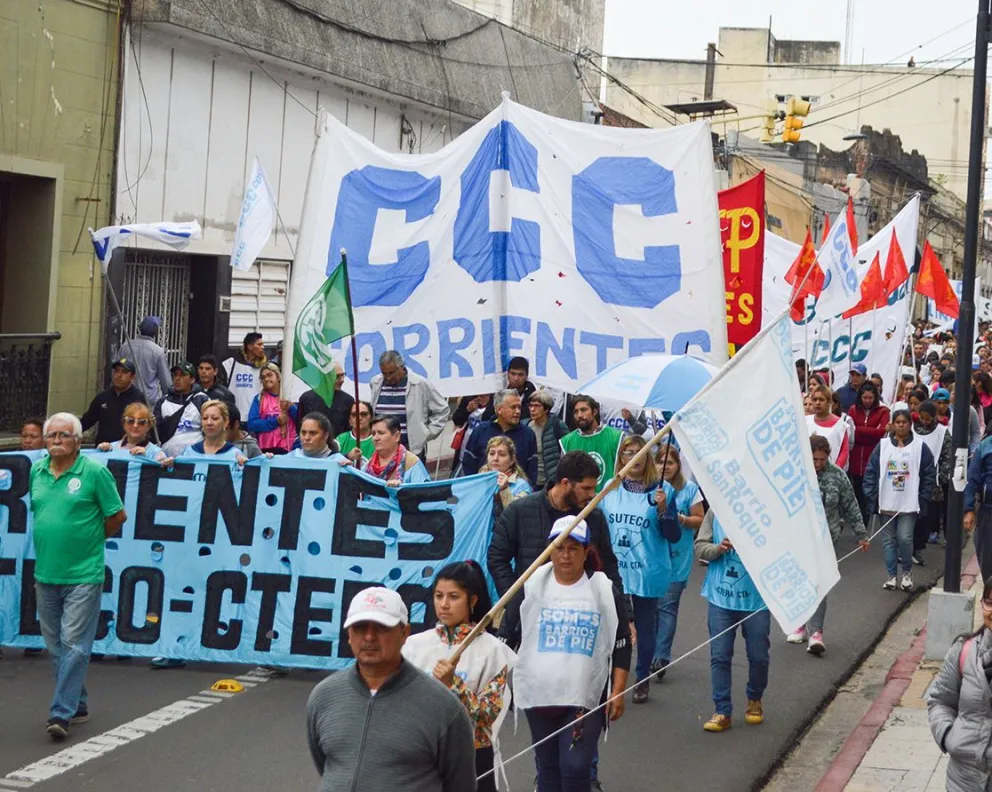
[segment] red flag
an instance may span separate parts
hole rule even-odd
[[[824,274],[816,260],[817,256],[812,240],[811,233],[808,228],[806,237],[797,259],[793,262],[785,276],[786,281],[793,286],[793,294],[790,315],[793,321],[799,322],[806,316],[806,298],[811,295],[817,297],[821,293],[824,283]]]
[[[910,275],[894,228],[885,264],[883,280],[886,296],[890,295],[909,279]]]
[[[765,228],[765,175],[763,170],[750,180],[718,193],[724,260],[726,310],[727,314],[727,335],[731,356],[760,330],[762,310],[762,293],[761,286],[764,256]]]
[[[958,318],[960,309],[960,303],[947,277],[946,273],[928,242],[925,242],[919,273],[915,287],[915,292],[934,300],[937,308],[940,312],[954,318]]]
[[[825,212],[823,229],[821,238],[821,242],[827,238],[830,232],[831,227],[830,214]]]
[[[852,252],[856,255],[858,248],[858,237],[853,204],[853,198],[849,195],[847,210],[847,223]]]
[[[854,307],[842,314],[842,318],[846,319],[885,306],[887,302],[887,295],[880,263],[880,256],[877,252],[865,276],[860,285],[861,299]]]

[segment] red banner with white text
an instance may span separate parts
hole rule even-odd
[[[727,327],[729,351],[731,356],[759,332],[761,324],[762,274],[764,255],[765,225],[765,174],[763,170],[750,180],[718,193],[726,292]]]

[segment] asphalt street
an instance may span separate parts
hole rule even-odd
[[[601,745],[601,780],[607,792],[650,790],[719,789],[725,792],[757,788],[827,699],[877,641],[910,595],[880,589],[885,576],[880,542],[877,538],[868,554],[857,554],[841,565],[842,580],[830,595],[825,632],[827,652],[820,660],[808,655],[803,648],[787,645],[781,632],[773,632],[770,684],[765,696],[766,720],[762,726],[744,725],[746,663],[742,638],[736,644],[734,687],[735,715],[733,730],[717,735],[705,733],[701,726],[713,712],[710,696],[708,647],[701,649],[671,669],[662,683],[653,686],[648,704],[631,706]],[[157,722],[147,734],[96,754],[92,759],[45,765],[47,778],[28,787],[43,792],[89,789],[154,792],[194,789],[210,792],[316,789],[318,777],[307,752],[304,733],[304,702],[323,673],[292,671],[288,676],[269,679],[228,698],[183,705],[186,716],[166,725]],[[25,658],[20,650],[6,649],[0,665],[0,790],[28,788],[12,780],[18,770],[204,690],[219,679],[251,673],[248,667],[201,664],[178,670],[151,671],[143,659],[125,663],[110,658],[91,664],[89,678],[91,721],[74,728],[68,744],[51,744],[44,730],[51,687],[48,657]],[[706,640],[705,603],[698,593],[704,570],[697,565],[683,600],[675,654],[681,655]],[[943,569],[943,548],[930,547],[927,552],[928,567],[915,569],[916,595],[932,585]],[[507,767],[511,790],[532,790],[534,758],[528,753]],[[506,758],[527,747],[530,737],[523,718],[515,735],[511,718],[502,738]],[[855,547],[849,533],[839,542],[839,556]]]

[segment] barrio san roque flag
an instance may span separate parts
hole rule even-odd
[[[336,377],[335,362],[330,349],[330,343],[354,333],[354,323],[347,277],[347,261],[343,260],[303,308],[295,325],[295,339],[293,351],[293,372],[305,382],[329,405],[333,401]]]
[[[770,611],[786,634],[806,622],[840,576],[814,468],[801,397],[793,364],[791,328],[787,314],[783,312],[740,351],[690,403],[677,412],[671,424],[684,454],[734,550]]]
[[[955,319],[959,317],[960,303],[944,270],[930,244],[926,242],[924,246],[919,273],[915,287],[917,293],[932,299],[940,312]]]

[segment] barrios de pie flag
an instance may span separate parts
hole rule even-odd
[[[792,355],[791,326],[784,311],[741,350],[693,401],[675,414],[672,424],[682,450],[710,504],[769,610],[786,633],[805,623],[840,576],[818,485]]]

